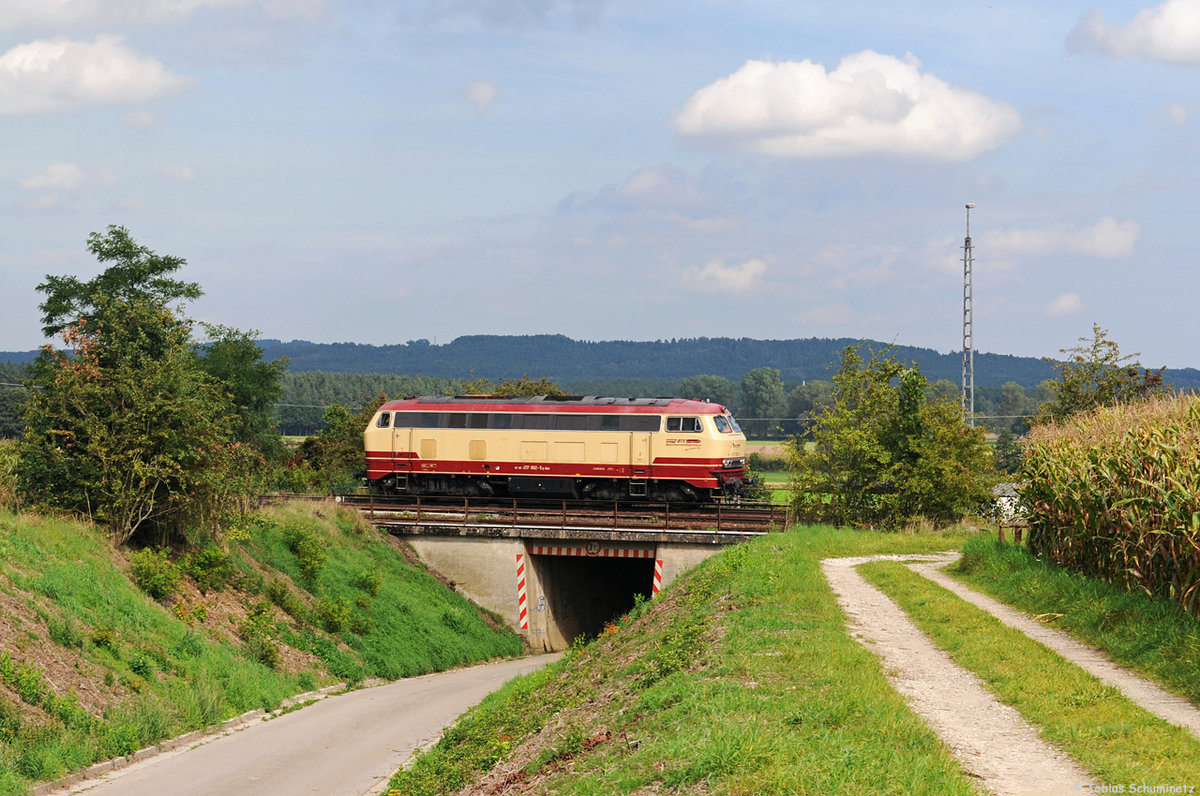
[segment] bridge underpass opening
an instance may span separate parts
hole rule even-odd
[[[654,591],[655,563],[653,550],[646,550],[646,557],[612,557],[597,555],[547,554],[544,548],[532,547],[530,551],[530,564],[540,588],[539,598],[545,602],[531,607],[535,610],[549,615],[545,618],[568,645],[579,636],[593,637],[599,634],[606,624],[632,609],[637,595],[650,600]]]

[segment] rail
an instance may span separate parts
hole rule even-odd
[[[689,504],[613,502],[543,501],[504,499],[407,497],[344,495],[337,497],[342,504],[356,507],[373,522],[394,527],[448,526],[519,530],[563,530],[629,532],[742,534],[755,535],[784,529],[786,518],[782,508],[766,504]]]

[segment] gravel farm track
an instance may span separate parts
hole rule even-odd
[[[998,702],[974,674],[956,664],[907,618],[896,604],[857,573],[855,566],[874,560],[896,560],[989,613],[1008,626],[1023,632],[1119,691],[1146,710],[1200,737],[1200,713],[1194,705],[1111,663],[1104,656],[1062,632],[1043,627],[1031,619],[954,581],[940,569],[956,560],[957,554],[938,556],[877,556],[824,560],[822,566],[831,587],[848,620],[848,630],[854,638],[881,658],[890,681],[915,711],[935,730],[968,772],[977,777],[983,790],[998,794],[1060,794],[1097,791],[1098,783],[1069,757],[1039,738],[1037,732],[1013,709]]]

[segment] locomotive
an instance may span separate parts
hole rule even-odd
[[[746,437],[727,408],[711,402],[673,398],[622,398],[591,396],[548,396],[526,397],[461,396],[453,397],[413,397],[387,402],[377,411],[363,433],[368,484],[372,487],[399,494],[473,496],[557,496],[598,500],[709,501],[741,493],[746,480]]]

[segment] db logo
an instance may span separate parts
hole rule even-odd
[[[596,556],[600,551],[601,546],[599,542],[595,541],[589,541],[586,546],[586,552],[588,556]]]

